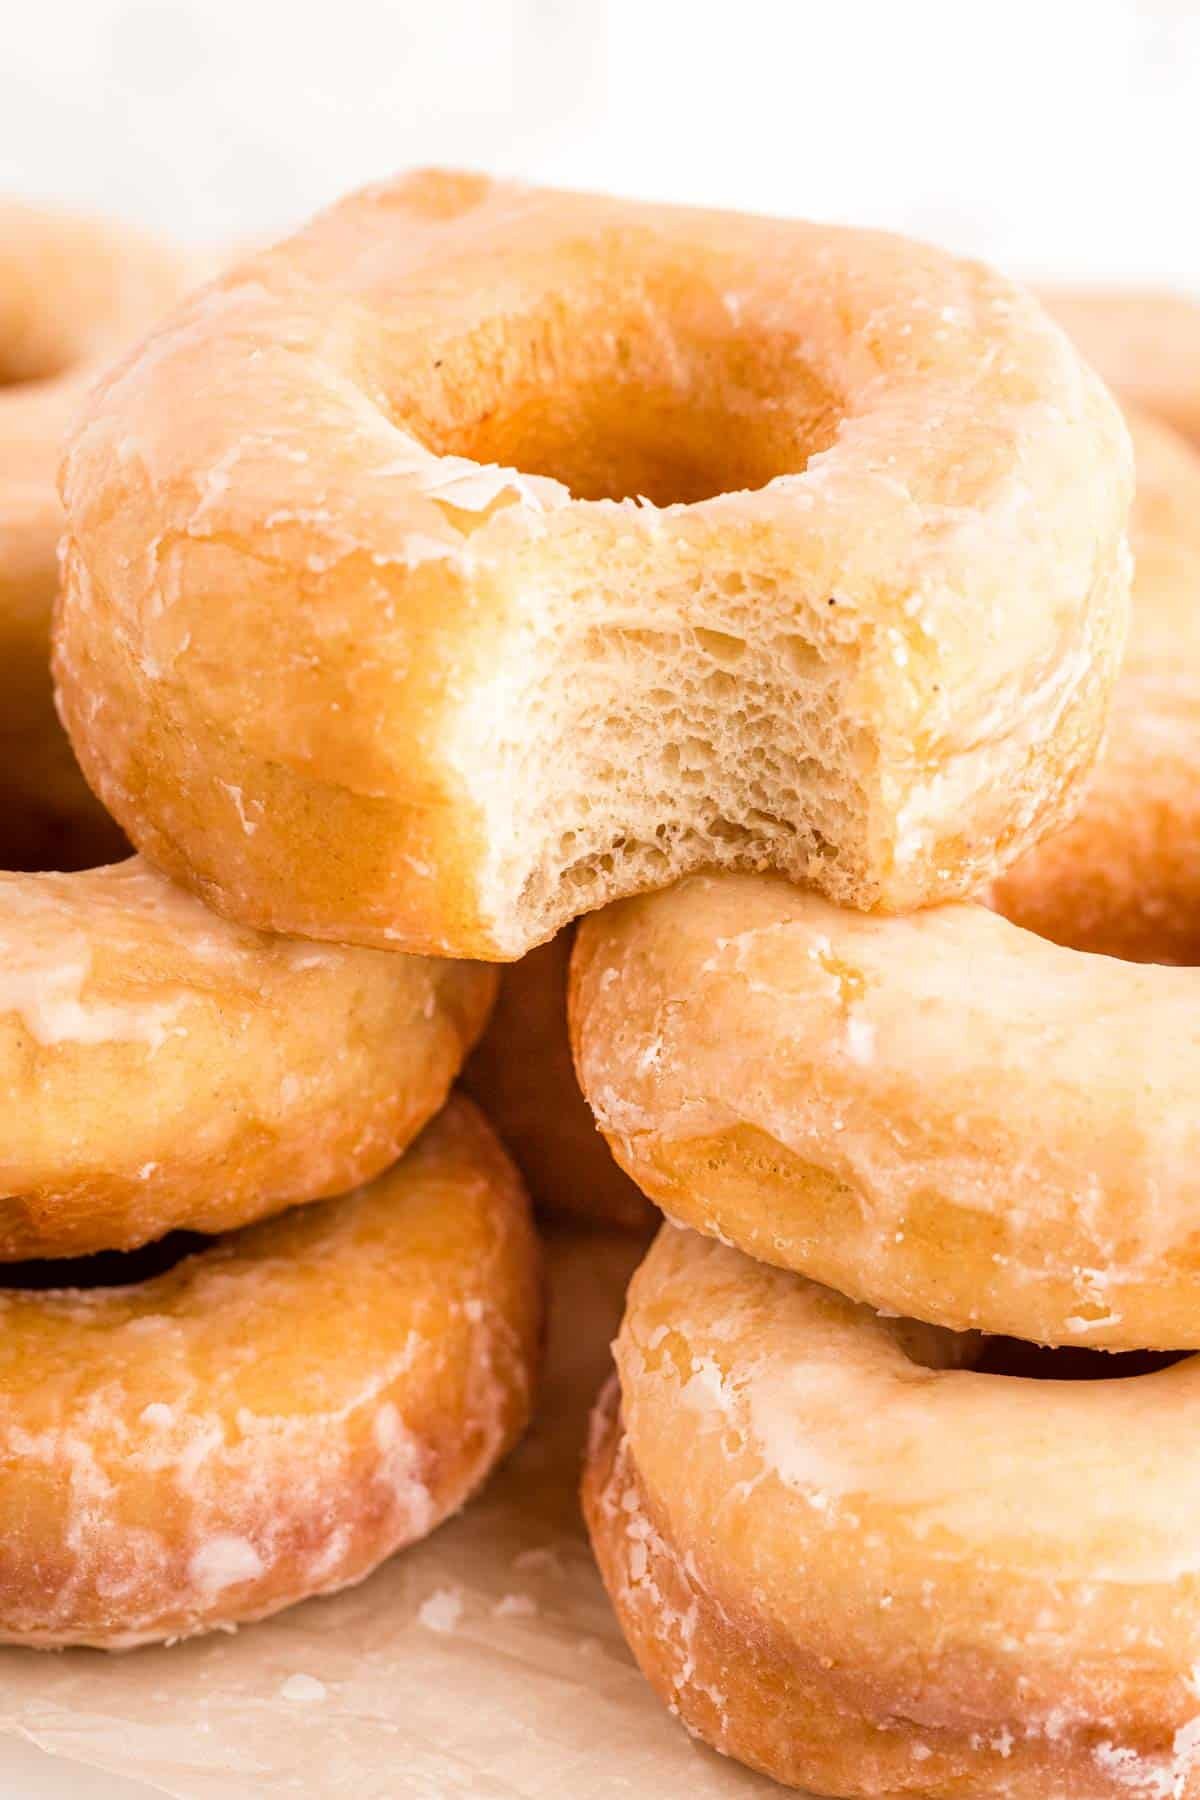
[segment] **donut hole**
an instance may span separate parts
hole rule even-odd
[[[831,444],[837,423],[814,394],[811,416],[797,421],[761,414],[749,398],[700,394],[693,404],[647,385],[623,390],[618,398],[605,383],[576,387],[569,394],[539,393],[522,403],[518,412],[505,416],[498,412],[471,430],[446,438],[445,453],[465,455],[476,461],[518,467],[525,474],[551,477],[567,487],[574,498],[587,501],[645,499],[659,507],[697,503],[723,493],[762,488],[775,477],[804,470],[812,453]]]
[[[94,273],[67,266],[45,241],[28,249],[27,258],[18,250],[0,280],[0,390],[27,388],[69,375],[88,357],[98,325]]]
[[[88,789],[71,747],[53,709],[47,659],[15,672],[24,709],[0,726],[0,870],[13,873],[75,873],[122,861],[133,853],[127,838]]]
[[[44,540],[28,566],[0,567],[0,664],[4,677],[4,703],[0,715],[0,869],[17,873],[74,872],[122,859],[130,853],[125,838],[88,787],[56,710],[50,664],[51,613],[54,587],[53,542],[62,525],[57,500],[50,496],[44,510]]]
[[[78,873],[122,862],[134,853],[131,846],[114,822],[107,818],[99,808],[78,815],[65,807],[61,812],[43,807],[3,809],[3,788],[0,784],[0,868],[11,874]]]
[[[1127,1379],[1158,1372],[1184,1359],[1190,1352],[1140,1351],[1112,1352],[1078,1346],[1044,1346],[1001,1335],[981,1336],[977,1353],[969,1365],[975,1372],[1024,1380],[1077,1382]]]
[[[957,1331],[911,1319],[888,1319],[889,1335],[908,1361],[930,1371],[964,1371],[1021,1380],[1068,1382],[1120,1380],[1157,1373],[1193,1355],[1194,1351],[1110,1351],[1075,1345],[1047,1346],[1008,1336],[974,1331]]]
[[[78,348],[55,330],[52,319],[29,320],[27,329],[0,340],[0,391],[17,388],[55,379],[68,371],[78,358]]]
[[[126,1288],[145,1283],[169,1272],[190,1256],[211,1246],[213,1240],[199,1233],[179,1230],[130,1251],[110,1250],[76,1258],[32,1259],[0,1267],[0,1290],[43,1291],[87,1291]]]
[[[635,282],[605,272],[586,281],[587,292],[555,293],[527,311],[466,335],[434,353],[423,385],[407,390],[404,424],[432,450],[556,479],[578,500],[648,499],[657,506],[693,504],[719,494],[760,488],[779,475],[801,472],[814,454],[832,445],[845,410],[840,398],[812,365],[796,335],[743,317],[740,304],[702,284],[693,290],[675,271],[661,270]],[[628,264],[628,253],[618,246],[613,255]]]
[[[16,873],[75,872],[122,860],[131,853],[126,839],[88,787],[55,708],[50,663],[50,617],[52,597],[50,577],[27,592],[21,580],[10,588],[0,567],[0,661],[5,677],[4,709],[0,716],[0,870]],[[47,523],[48,532],[59,528],[56,508],[53,523]]]

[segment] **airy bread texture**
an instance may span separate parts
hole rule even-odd
[[[1132,405],[1157,416],[1200,444],[1200,299],[1171,293],[1130,289],[1049,289],[1040,294],[1044,304],[1067,331],[1082,354],[1114,389]]]
[[[553,193],[435,171],[366,189],[194,297],[101,387],[71,445],[62,478],[69,519],[55,657],[63,714],[90,781],[140,849],[222,912],[264,927],[378,945],[512,960],[585,911],[705,865],[777,869],[855,907],[901,909],[974,889],[1069,811],[1095,748],[1125,631],[1130,470],[1126,432],[1108,395],[1032,298],[982,267],[882,234]]]
[[[178,252],[115,223],[54,212],[0,199],[0,736],[0,867],[81,867],[121,855],[121,835],[87,788],[54,710],[49,662],[51,613],[58,577],[57,549],[63,518],[54,480],[64,435],[100,371],[174,303],[199,272]]]
[[[83,1644],[115,1649],[252,1619],[363,1578],[385,1556],[425,1535],[463,1503],[519,1436],[529,1417],[541,1335],[540,1260],[525,1195],[495,1137],[469,1103],[454,1099],[399,1163],[367,1188],[232,1235],[150,1281],[108,1289],[0,1293],[0,1640],[42,1647]]]
[[[597,1411],[584,1481],[585,1512],[606,1584],[631,1646],[656,1691],[702,1740],[787,1784],[845,1800],[1195,1800],[1200,1793],[1200,1711],[1195,1668],[1200,1606],[1197,1548],[1200,1458],[1187,1407],[1200,1404],[1200,1358],[1124,1379],[1036,1380],[971,1368],[984,1346],[887,1318],[688,1232],[665,1228],[633,1281],[616,1349],[619,1382]]]
[[[495,972],[481,966],[283,939],[229,924],[137,858],[120,865],[77,874],[0,875],[0,1088],[7,1102],[0,1152],[0,1261],[135,1247],[178,1227],[222,1232],[293,1204],[338,1193],[386,1168],[442,1104],[495,996]]]
[[[1058,942],[1102,954],[1142,961],[1200,964],[1200,454],[1167,427],[1132,416],[1136,479],[1131,538],[1135,557],[1133,625],[1113,703],[1107,743],[1086,787],[1077,819],[1026,854],[992,887],[993,904],[1010,919]]]
[[[855,914],[771,876],[691,877],[667,892],[623,902],[580,925],[572,968],[572,1033],[580,1083],[620,1164],[669,1217],[889,1311],[957,1329],[977,1328],[1043,1343],[1130,1349],[1200,1347],[1200,1125],[1191,1097],[1200,1078],[1195,1027],[1200,972],[1129,964],[1054,946],[979,905],[957,903],[896,918]]]
[[[567,1027],[567,982],[573,931],[569,928],[502,972],[497,1002],[484,1033],[463,1069],[463,1087],[478,1101],[518,1163],[535,1204],[548,1213],[648,1232],[658,1213],[614,1160],[579,1087],[572,1060]]]

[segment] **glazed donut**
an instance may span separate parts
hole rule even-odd
[[[0,667],[4,672],[3,704],[0,708],[0,860],[9,868],[84,866],[120,854],[121,836],[88,790],[55,714],[49,666],[50,625],[62,516],[54,481],[62,439],[88,387],[115,354],[148,328],[185,291],[194,265],[155,241],[111,223],[37,209],[0,199]]]
[[[971,1369],[981,1341],[910,1328],[699,1236],[666,1227],[633,1282],[616,1349],[620,1393],[609,1392],[595,1417],[583,1491],[589,1528],[609,1593],[643,1672],[690,1729],[710,1744],[782,1781],[826,1796],[990,1800],[1193,1800],[1200,1791],[1200,1714],[1195,1667],[1200,1621],[1200,1461],[1186,1406],[1200,1403],[1200,1358],[1127,1379],[1037,1381]]]
[[[581,1085],[620,1164],[668,1216],[883,1309],[957,1329],[977,1328],[1042,1343],[1168,1349],[1200,1345],[1200,1127],[1192,1101],[1198,972],[1128,964],[1051,945],[980,905],[953,904],[894,919],[853,913],[771,876],[692,877],[665,893],[623,902],[580,927],[572,968],[573,1041]]]
[[[1133,626],[1113,704],[1108,740],[1074,822],[1031,850],[993,886],[993,902],[1008,918],[1057,942],[1131,960],[1200,964],[1200,456],[1166,427],[1132,417],[1137,480],[1131,532],[1135,563]]]
[[[338,1193],[384,1169],[440,1107],[467,1051],[482,1027],[494,991],[495,973],[483,967],[270,937],[224,922],[139,859],[77,874],[0,875],[0,1079],[5,1125],[0,1151],[0,1261],[134,1247],[180,1227],[215,1233],[260,1218],[291,1204]]]
[[[1136,559],[1134,630],[1116,694],[1111,737],[1075,823],[1034,849],[994,886],[993,901],[1013,924],[971,907],[944,907],[907,920],[863,920],[769,879],[714,878],[585,923],[575,973],[575,1032],[582,1085],[623,1167],[671,1216],[860,1299],[958,1329],[974,1326],[1042,1341],[1123,1348],[1200,1346],[1200,1228],[1189,1119],[1192,974],[1127,967],[1076,950],[1154,961],[1200,960],[1200,809],[1200,457],[1166,428],[1134,420],[1138,481],[1132,525]]]
[[[89,779],[140,850],[223,912],[263,927],[417,951],[513,960],[579,913],[704,865],[777,868],[853,905],[897,909],[972,890],[1068,811],[1097,740],[1124,633],[1129,452],[1113,402],[1031,297],[978,266],[881,234],[561,194],[435,171],[364,190],[194,297],[96,394],[63,465],[68,524],[55,656],[63,715]]]
[[[572,935],[569,928],[503,972],[497,1002],[482,1036],[463,1069],[463,1087],[477,1100],[515,1158],[535,1204],[547,1214],[568,1215],[625,1229],[647,1231],[658,1214],[614,1160],[580,1091],[572,1061],[567,1029],[567,979]]]
[[[40,1647],[83,1644],[115,1649],[252,1619],[360,1579],[393,1551],[427,1534],[464,1501],[517,1438],[528,1419],[540,1334],[538,1256],[524,1191],[496,1139],[469,1103],[455,1099],[394,1168],[362,1190],[231,1235],[146,1283],[86,1291],[4,1292],[0,1303],[0,1640]]]
[[[1159,291],[1048,289],[1040,298],[1105,380],[1131,404],[1164,420],[1200,444],[1200,299]]]

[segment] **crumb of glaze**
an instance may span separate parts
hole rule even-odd
[[[513,1559],[512,1568],[519,1573],[535,1573],[540,1572],[561,1577],[564,1572],[561,1560],[557,1552],[551,1546],[535,1546],[519,1552]]]
[[[462,1617],[464,1606],[461,1590],[456,1588],[443,1588],[435,1590],[422,1604],[417,1613],[418,1622],[427,1629],[442,1635],[448,1635],[454,1632]]]
[[[324,1700],[329,1692],[323,1681],[305,1673],[296,1673],[287,1678],[280,1686],[279,1697],[290,1702],[303,1703],[314,1703]]]
[[[189,1572],[193,1585],[209,1595],[246,1581],[254,1580],[263,1574],[265,1566],[259,1553],[250,1540],[223,1532],[211,1538],[197,1549],[190,1559]]]
[[[522,1593],[511,1593],[503,1596],[492,1608],[493,1617],[500,1618],[532,1617],[537,1615],[539,1609],[536,1602],[530,1595]]]

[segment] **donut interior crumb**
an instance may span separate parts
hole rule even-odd
[[[808,876],[819,863],[862,868],[865,804],[853,776],[856,760],[842,695],[846,665],[808,629],[772,630],[786,608],[762,577],[698,569],[689,609],[720,611],[724,629],[690,628],[669,622],[674,607],[660,594],[641,595],[629,621],[617,626],[587,620],[584,596],[565,613],[559,634],[544,646],[545,674],[532,702],[535,742],[554,745],[538,769],[527,764],[515,778],[516,789],[538,794],[537,804],[507,835],[511,871],[527,869],[517,908],[523,929],[546,935],[580,912],[600,907],[617,894],[663,886],[696,868],[757,869],[782,866]],[[497,891],[511,890],[512,878],[499,858]]]

